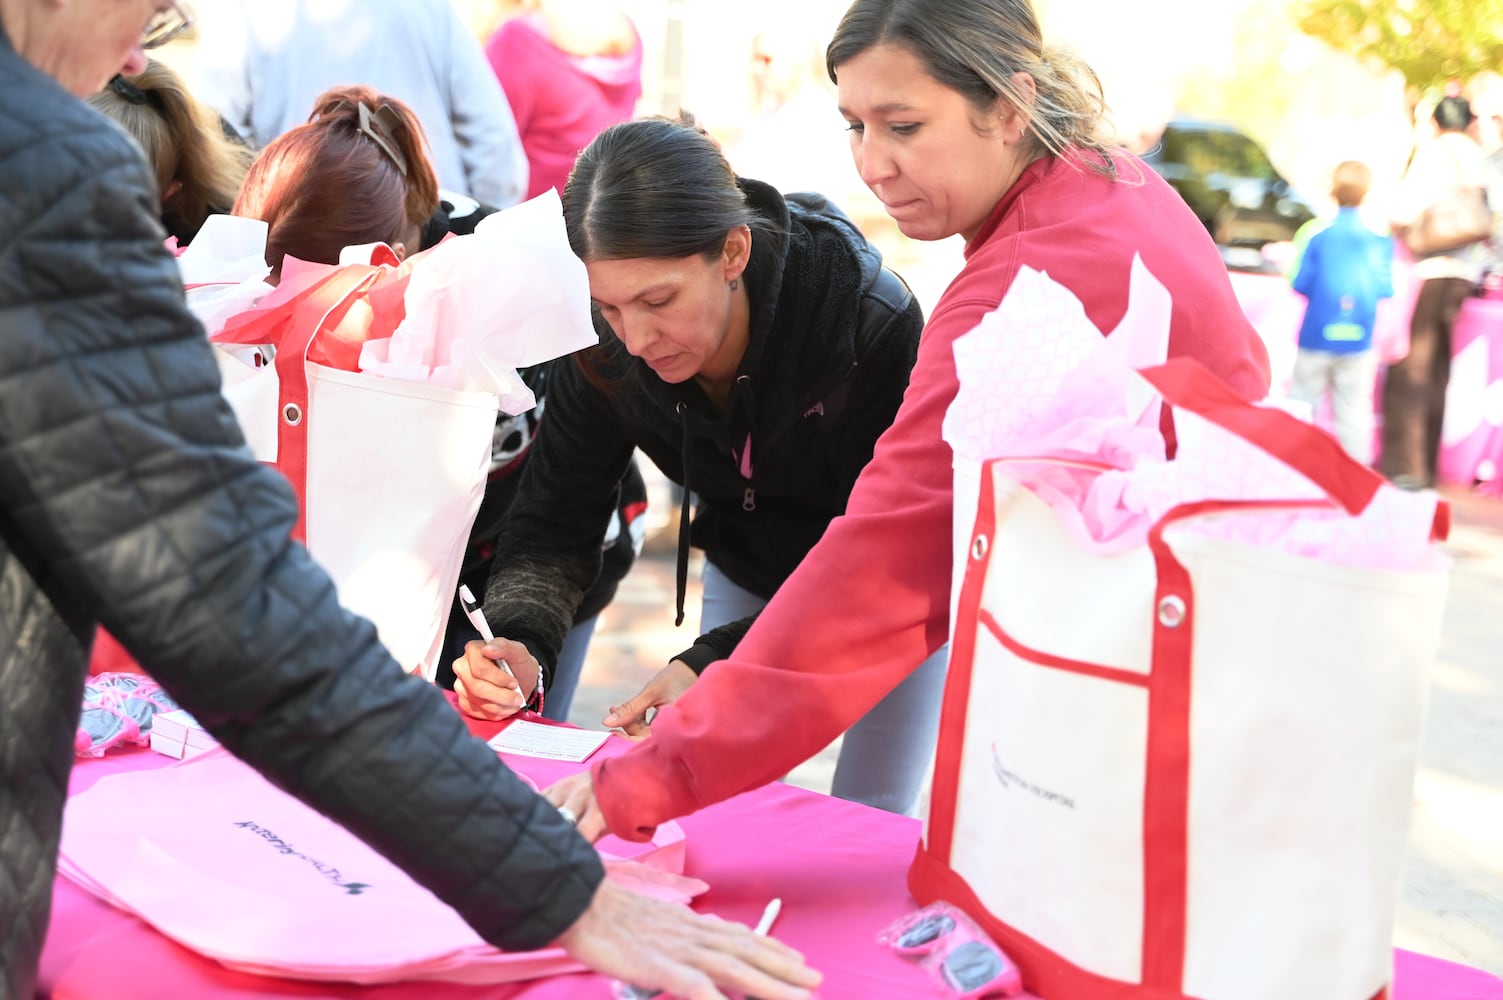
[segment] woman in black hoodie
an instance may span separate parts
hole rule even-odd
[[[462,706],[476,714],[504,718],[549,684],[562,638],[599,562],[600,526],[610,513],[614,488],[636,448],[646,454],[696,505],[696,514],[681,520],[677,621],[682,621],[689,546],[705,550],[701,636],[636,697],[604,720],[635,734],[646,730],[646,710],[673,701],[709,663],[729,655],[762,606],[845,507],[852,486],[900,405],[924,320],[914,297],[845,215],[817,194],[782,195],[761,182],[736,177],[715,143],[690,123],[645,118],[609,128],[581,154],[563,195],[571,246],[587,266],[601,345],[559,363],[551,375],[546,429],[536,441],[506,528],[498,540],[484,611],[501,640],[470,644],[455,666]],[[933,744],[944,663],[943,651],[846,735],[833,793],[899,813],[913,810]],[[515,680],[494,665],[504,658],[519,675]]]

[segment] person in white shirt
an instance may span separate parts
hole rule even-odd
[[[1410,324],[1410,346],[1407,356],[1388,367],[1384,386],[1381,470],[1396,486],[1418,490],[1435,485],[1446,392],[1450,374],[1452,328],[1463,305],[1482,279],[1486,252],[1483,238],[1458,247],[1421,256],[1414,265],[1413,277],[1421,283]],[[1440,99],[1432,115],[1439,132],[1417,148],[1401,183],[1392,222],[1398,234],[1415,225],[1427,210],[1453,200],[1469,190],[1488,186],[1483,150],[1470,133],[1476,119],[1469,102],[1458,95]]]
[[[510,106],[476,39],[468,31],[449,0],[220,0],[201,6],[198,97],[218,111],[258,149],[287,130],[306,121],[318,95],[337,85],[362,84],[400,99],[415,110],[427,134],[440,187],[501,209],[524,199],[528,183],[527,162]]]

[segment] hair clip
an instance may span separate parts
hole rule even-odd
[[[148,95],[140,88],[120,74],[116,74],[109,81],[108,88],[127,102],[136,105],[144,105],[148,103]]]
[[[358,130],[366,135],[382,149],[396,166],[401,174],[405,177],[409,171],[405,157],[401,154],[394,137],[396,129],[402,127],[401,119],[390,105],[384,104],[374,111],[362,101],[358,106]]]

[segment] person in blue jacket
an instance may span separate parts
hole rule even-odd
[[[1371,183],[1371,170],[1363,163],[1345,160],[1334,170],[1332,194],[1338,205],[1338,213],[1328,226],[1309,238],[1293,280],[1293,288],[1309,301],[1301,325],[1290,396],[1317,408],[1328,392],[1337,436],[1346,451],[1365,465],[1372,462],[1374,439],[1374,405],[1377,357],[1373,342],[1378,301],[1393,295],[1392,267],[1393,239],[1370,230],[1363,222],[1358,211]]]

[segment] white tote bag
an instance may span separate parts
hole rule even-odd
[[[1175,409],[1183,435],[1193,412],[1296,468],[1324,498],[1228,497],[1178,505],[1159,518],[1140,545],[1091,546],[1060,515],[1063,478],[1114,474],[1075,455],[1051,471],[1043,461],[992,461],[958,471],[980,488],[966,542],[931,807],[911,882],[920,901],[944,897],[968,907],[1018,962],[1029,990],[1046,999],[1362,1000],[1383,995],[1391,974],[1391,933],[1424,709],[1425,673],[1438,645],[1447,576],[1437,564],[1411,570],[1352,565],[1195,531],[1200,520],[1217,517],[1278,521],[1277,530],[1389,532],[1414,528],[1443,537],[1446,509],[1431,502],[1431,521],[1415,520],[1413,495],[1399,494],[1348,458],[1330,438],[1284,414],[1243,403],[1194,362],[1178,361],[1145,373]]]
[[[375,622],[384,645],[405,669],[433,678],[467,540],[483,495],[498,407],[498,395],[487,391],[463,391],[332,368],[307,359],[311,347],[321,335],[370,322],[371,293],[394,272],[376,265],[348,265],[324,269],[299,292],[273,307],[239,315],[211,337],[220,345],[225,392],[259,459],[274,463],[298,493],[301,515],[296,534],[335,581],[344,607]],[[225,351],[226,346],[269,342],[275,349],[274,364],[253,369]]]

